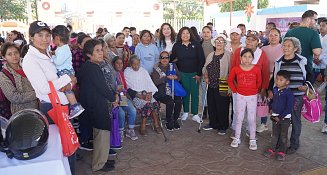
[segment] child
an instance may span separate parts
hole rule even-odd
[[[57,71],[58,76],[63,76],[61,75],[67,74],[70,76],[74,76],[75,72],[72,66],[72,54],[68,45],[69,37],[69,31],[66,27],[62,25],[58,25],[52,30],[53,42],[57,47],[56,51],[55,49],[55,54],[52,58],[55,65],[56,65]],[[70,119],[71,119],[80,115],[84,110],[84,108],[78,103],[72,90],[70,90],[65,92],[67,98],[70,104]]]
[[[255,134],[256,130],[256,118],[257,96],[262,83],[261,72],[260,68],[252,63],[254,57],[254,53],[251,49],[245,48],[241,53],[241,64],[233,68],[232,69],[229,76],[227,81],[229,86],[233,93],[236,93],[236,120],[235,137],[231,143],[231,147],[237,147],[241,143],[240,138],[242,124],[244,117],[245,110],[247,110],[248,119],[250,129],[250,133],[249,150],[257,150],[256,138]]]
[[[290,124],[291,114],[294,104],[294,98],[293,94],[289,88],[287,87],[290,82],[290,78],[291,76],[289,72],[285,70],[280,70],[277,74],[275,82],[276,86],[273,90],[273,94],[272,113],[271,120],[273,121],[272,126],[272,131],[271,148],[267,149],[264,154],[266,157],[270,157],[274,155],[275,152],[278,148],[279,152],[277,154],[277,160],[281,161],[285,160],[285,152],[287,148],[288,130]],[[279,149],[277,146],[278,143]]]

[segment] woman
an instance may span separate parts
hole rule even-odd
[[[24,38],[23,34],[22,34],[19,32],[15,30],[11,31],[11,36],[13,43],[17,45],[19,48],[20,49],[26,44],[26,40]]]
[[[202,46],[204,53],[206,59],[207,57],[207,56],[215,50],[215,45],[212,45],[211,41],[212,37],[212,28],[208,26],[204,26],[202,29],[202,41],[200,42]],[[207,116],[208,110],[207,104],[207,100],[205,101],[204,101],[206,93],[206,84],[203,78],[201,82],[201,87],[200,91],[202,100],[202,104],[204,104],[205,105],[203,113],[203,116],[204,120]],[[206,130],[205,126],[204,129]]]
[[[103,39],[107,44],[108,48],[108,53],[104,53],[104,57],[106,57],[109,59],[107,60],[112,60],[115,56],[119,56],[119,57],[123,58],[123,52],[120,52],[120,50],[116,48],[116,40],[115,36],[108,33],[108,34],[105,35]]]
[[[159,32],[159,36],[157,41],[158,41],[157,45],[159,52],[164,51],[164,50],[168,52],[169,53],[171,53],[173,46],[176,41],[176,33],[173,27],[168,23],[163,23],[160,28]]]
[[[3,67],[3,69],[0,73],[0,88],[10,103],[10,108],[11,114],[13,114],[23,109],[31,108],[36,110],[38,107],[38,103],[35,92],[31,84],[28,80],[25,74],[20,65],[20,57],[19,48],[15,44],[11,43],[5,43],[1,48],[1,53],[3,57],[6,62]],[[5,111],[4,109],[1,109],[1,113]],[[9,118],[11,115],[7,116],[3,117]]]
[[[132,46],[129,47],[129,48],[131,52],[131,54],[135,54],[135,49],[137,45],[138,43],[139,45],[140,40],[140,36],[138,34],[134,34],[132,37]]]
[[[97,171],[101,170],[106,172],[114,169],[113,165],[108,163],[108,157],[110,146],[110,139],[111,123],[112,113],[111,109],[116,106],[118,102],[115,94],[116,94],[115,90],[108,86],[106,82],[111,80],[106,79],[101,69],[100,64],[104,61],[103,57],[103,53],[102,46],[100,41],[96,39],[93,39],[86,42],[84,46],[83,53],[87,60],[84,64],[78,75],[78,80],[80,84],[80,102],[84,107],[90,122],[93,128],[93,144],[94,146],[92,162],[92,171]]]
[[[123,65],[124,69],[129,66],[129,58],[131,54],[130,49],[129,51],[129,46],[124,42],[125,40],[125,34],[123,33],[117,33],[116,36],[116,49],[117,47],[119,54],[120,52],[123,59]]]
[[[128,93],[133,100],[135,106],[141,115],[142,119],[140,130],[140,134],[144,136],[147,134],[146,129],[146,121],[147,117],[152,117],[154,122],[154,129],[157,134],[161,133],[158,118],[158,114],[160,107],[159,103],[153,98],[153,94],[155,94],[158,90],[152,81],[150,76],[146,70],[140,66],[140,59],[135,55],[131,55],[130,61],[131,67],[125,68],[124,75],[126,80],[126,84],[128,88]]]
[[[179,30],[177,37],[177,41],[174,45],[172,50],[171,59],[174,62],[176,62],[178,68],[181,73],[181,81],[183,86],[187,92],[187,96],[183,98],[183,106],[184,112],[181,120],[185,120],[188,118],[189,110],[190,96],[191,98],[191,113],[196,117],[198,116],[199,94],[199,85],[202,73],[202,69],[205,61],[203,49],[199,43],[194,41],[191,32],[190,28],[184,27]]]
[[[283,56],[279,60],[275,62],[273,77],[270,82],[269,92],[268,93],[270,98],[272,98],[272,94],[271,90],[273,89],[274,80],[278,71],[281,70],[287,70],[291,75],[290,82],[288,86],[293,93],[294,97],[294,105],[293,110],[291,116],[292,130],[290,140],[290,146],[285,153],[292,154],[296,152],[300,145],[299,142],[301,131],[302,124],[301,123],[301,111],[303,104],[303,97],[307,88],[304,84],[306,80],[306,69],[307,59],[301,55],[301,46],[300,42],[297,38],[293,37],[286,37],[282,43],[283,49]]]
[[[194,39],[196,42],[200,42],[201,41],[201,37],[200,37],[196,27],[193,26],[190,28],[193,35]]]
[[[133,104],[132,100],[127,97],[127,90],[128,88],[125,79],[123,69],[123,61],[120,57],[115,57],[112,61],[112,65],[113,65],[116,72],[116,82],[118,86],[122,86],[122,89],[120,93],[120,97],[119,116],[119,128],[121,135],[122,140],[124,136],[125,118],[126,111],[128,115],[128,128],[126,131],[126,137],[127,137],[134,141],[138,139],[138,138],[134,130],[135,125],[136,111],[136,110]]]
[[[68,105],[68,100],[63,92],[71,89],[77,82],[75,77],[73,76],[64,75],[60,77],[57,76],[57,71],[55,66],[51,59],[50,52],[49,54],[48,50],[51,40],[51,36],[50,29],[47,24],[40,21],[35,21],[30,24],[29,30],[29,34],[31,42],[29,49],[23,60],[22,66],[23,70],[31,84],[36,93],[36,97],[40,100],[40,111],[47,116],[47,118],[50,124],[55,124],[48,115],[47,112],[52,109],[52,107],[48,94],[50,93],[49,80],[53,83],[58,95],[62,105]],[[72,174],[75,174],[75,154],[74,154],[68,158]]]
[[[262,85],[259,93],[262,97],[266,96],[266,90],[268,89],[269,81],[269,62],[265,52],[261,49],[258,46],[259,42],[259,38],[258,37],[257,32],[253,31],[254,32],[249,32],[249,33],[246,37],[246,44],[245,48],[249,48],[250,49],[254,52],[254,58],[252,62],[252,64],[258,65],[261,71],[262,83]],[[244,47],[240,47],[235,50],[232,57],[230,68],[230,71],[233,67],[238,66],[239,66],[241,62],[240,58],[240,54],[243,49],[244,51]],[[234,92],[233,95],[233,110],[234,108],[233,114],[235,115],[236,104],[235,103],[236,94]],[[234,116],[233,115],[232,129],[235,130],[235,125],[236,120],[234,120]],[[248,132],[248,123],[246,126]],[[234,134],[233,132],[231,137],[235,137],[232,135]]]
[[[208,99],[209,124],[203,128],[207,130],[210,128],[218,130],[218,134],[225,135],[227,130],[229,126],[229,108],[231,92],[229,88],[222,87],[227,84],[226,83],[229,73],[229,69],[231,54],[229,51],[225,50],[226,42],[226,35],[220,34],[214,41],[211,45],[214,45],[216,49],[215,51],[210,53],[207,58],[203,70],[205,82],[208,84],[207,101]]]
[[[273,71],[275,63],[278,59],[282,57],[283,53],[282,49],[282,45],[280,44],[281,34],[279,30],[275,28],[274,28],[269,31],[268,40],[269,38],[269,45],[262,47],[262,50],[266,53],[269,63],[269,70],[270,78],[274,77],[273,76]],[[268,130],[267,121],[267,117],[262,117],[261,120],[261,124],[258,128],[257,126],[257,132],[260,133],[264,131]]]
[[[153,70],[153,66],[157,63],[159,62],[159,52],[157,48],[154,44],[151,43],[152,37],[151,32],[147,30],[143,30],[140,35],[141,41],[136,47],[135,49],[135,53],[140,59],[141,63],[141,67],[148,71],[148,72],[150,75]]]
[[[182,98],[178,96],[174,95],[174,97],[172,97],[172,92],[171,88],[168,84],[168,79],[170,80],[179,81],[180,79],[180,75],[178,69],[177,69],[175,64],[169,64],[169,52],[165,51],[162,51],[159,58],[160,62],[154,66],[153,71],[151,75],[152,80],[157,87],[158,89],[156,100],[165,104],[166,104],[166,127],[168,131],[179,130],[180,126],[177,120],[179,117],[182,105]],[[169,70],[171,70],[171,68],[174,68],[176,72],[176,75],[169,75]]]

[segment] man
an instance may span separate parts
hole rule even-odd
[[[240,42],[241,38],[241,30],[238,28],[232,28],[230,32],[230,41],[231,39],[229,51],[232,53],[234,53],[234,51],[242,45],[241,40]]]
[[[130,27],[130,37],[134,37],[132,36],[136,34],[136,28],[134,27]]]
[[[207,26],[211,28],[212,32],[212,38],[217,38],[218,34],[216,30],[214,30],[213,25],[213,23],[212,22],[209,22],[208,21]]]
[[[312,10],[308,10],[302,14],[302,21],[299,27],[290,30],[286,33],[285,37],[295,37],[299,39],[301,43],[302,52],[301,55],[307,58],[307,75],[306,79],[312,81],[313,79],[313,62],[319,63],[319,56],[321,53],[321,46],[320,39],[318,33],[310,28],[316,24],[317,20],[317,13]],[[301,123],[301,116],[295,118],[292,113],[291,123],[292,121],[292,131],[290,141],[290,146],[285,153],[289,154],[293,154],[298,150],[299,146],[299,136],[300,138],[302,124]],[[294,103],[302,103],[295,106],[302,106],[304,101],[300,100]]]
[[[324,65],[323,70],[324,71],[325,71],[327,63],[327,19],[325,19],[320,22],[320,36],[322,47],[322,52],[319,58],[319,59],[321,63],[319,66],[320,66]],[[327,133],[327,114],[325,111],[325,118],[323,126],[321,130],[322,133]],[[326,75],[325,80],[327,80],[327,76]],[[326,101],[327,101],[327,96],[326,99],[325,97]],[[324,75],[323,73],[322,75]]]
[[[238,28],[241,30],[241,41],[242,45],[245,45],[246,43],[246,26],[243,24],[238,24],[237,27]]]
[[[130,35],[130,28],[128,27],[124,27],[122,31],[123,34],[124,32],[125,37],[125,39],[124,43],[128,45],[129,47],[132,46],[132,37]]]

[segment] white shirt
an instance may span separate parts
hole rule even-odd
[[[50,88],[48,82],[51,81],[56,89],[62,105],[68,104],[68,100],[63,92],[59,92],[59,89],[71,82],[70,77],[66,74],[60,77],[57,76],[57,70],[54,63],[51,62],[50,56],[46,56],[46,55],[41,53],[34,47],[31,44],[28,51],[23,60],[22,66],[23,70],[31,84],[36,93],[36,97],[43,101],[50,103],[50,100],[48,96],[50,92]]]
[[[128,43],[127,44],[130,48],[132,45],[132,37],[130,36],[126,37],[125,38],[124,43]]]
[[[154,84],[149,74],[144,68],[140,67],[138,71],[134,71],[131,67],[127,67],[124,72],[124,74],[126,82],[128,88],[130,88],[135,91],[140,92],[144,90],[148,92],[152,92],[153,94],[158,91],[157,87]]]
[[[165,40],[166,44],[165,52],[166,51],[170,53],[172,50],[174,43],[171,42],[171,40]]]
[[[321,60],[321,64],[317,65],[313,63],[313,68],[320,69],[326,69],[327,63],[327,35],[323,36],[321,34],[319,35],[320,37],[322,47],[322,51],[319,57],[319,60]]]

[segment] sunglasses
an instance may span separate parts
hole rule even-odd
[[[169,57],[167,56],[165,57],[160,57],[160,59],[169,59]]]

